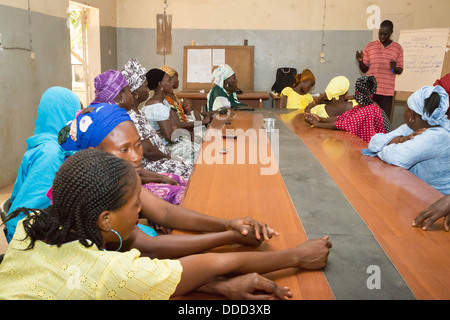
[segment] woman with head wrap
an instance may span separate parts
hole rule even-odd
[[[207,103],[208,111],[215,111],[222,108],[229,108],[237,106],[241,106],[245,105],[238,101],[237,95],[240,91],[237,87],[237,79],[235,74],[233,70],[230,66],[226,64],[222,64],[215,69],[212,74],[213,82],[213,86],[207,95]]]
[[[165,99],[171,107],[176,113],[179,122],[187,122],[187,119],[183,108],[178,100],[177,96],[176,96],[175,92],[171,92],[173,93],[168,93]],[[165,65],[159,69],[163,71],[168,75],[169,75],[173,88],[173,90],[176,90],[179,86],[178,74],[176,70],[171,67],[167,65]]]
[[[134,123],[141,137],[143,150],[142,167],[147,170],[164,174],[166,173],[178,175],[184,179],[189,179],[193,166],[182,162],[181,159],[177,160],[176,157],[172,158],[170,151],[164,144],[158,134],[150,125],[145,115],[139,109],[139,105],[147,100],[149,96],[149,92],[148,83],[146,77],[147,70],[140,64],[138,60],[133,58],[125,64],[122,73],[128,81],[133,97],[133,106],[125,108],[127,111]]]
[[[325,90],[325,94],[330,103],[317,105],[310,109],[307,107],[304,112],[309,112],[317,115],[324,118],[333,117],[338,116],[351,109],[358,104],[356,100],[347,100],[346,98],[350,85],[349,79],[344,76],[337,76],[331,80]]]
[[[109,70],[95,77],[94,81],[95,93],[95,98],[91,103],[89,107],[96,107],[96,105],[104,103],[112,104],[116,104],[120,106],[126,105],[130,105],[132,102],[132,97],[128,83],[125,77],[119,72],[115,70]]]
[[[178,176],[169,174],[165,175],[149,172],[142,168],[142,144],[133,122],[125,110],[113,104],[100,104],[96,109],[88,109],[79,115],[73,122],[68,125],[66,130],[62,130],[58,140],[66,151],[77,151],[89,148],[98,148],[113,154],[130,162],[136,169],[140,175],[144,187],[160,198],[173,204],[178,205],[183,197],[186,184],[185,180]],[[126,139],[128,136],[137,137],[137,141]],[[135,153],[130,152],[133,148],[139,151]],[[129,128],[131,124],[134,128]]]
[[[65,152],[58,143],[58,131],[76,116],[77,111],[81,111],[81,103],[79,99],[73,92],[68,89],[60,87],[52,87],[44,92],[37,110],[38,115],[35,124],[35,128],[34,135],[26,140],[27,144],[27,148],[22,160],[12,192],[11,199],[11,206],[9,213],[20,207],[29,207],[39,209],[44,209],[50,205],[50,201],[46,195],[52,184],[56,172],[63,162],[66,155]],[[8,242],[11,240],[16,228],[17,222],[25,216],[21,214],[5,223],[7,232],[6,238]]]
[[[325,92],[322,96],[327,98],[331,102],[326,104],[321,104],[315,105],[312,103],[307,106],[304,110],[304,113],[308,113],[315,114],[321,118],[325,118],[334,117],[340,115],[345,112],[349,110],[358,104],[355,100],[347,100],[346,96],[348,92],[350,84],[349,80],[344,76],[337,76],[332,79],[325,90]],[[286,114],[282,114],[281,117],[283,120],[287,122],[291,120],[298,114],[303,112],[300,108],[299,110]]]
[[[350,132],[367,142],[369,142],[372,136],[378,133],[386,133],[385,122],[382,112],[378,105],[373,100],[373,96],[376,91],[377,86],[375,77],[371,76],[365,76],[358,78],[355,84],[355,98],[358,103],[358,105],[338,116],[326,118],[321,118],[314,114],[305,114],[305,121],[317,127],[324,128],[341,130]]]
[[[387,134],[377,134],[370,141],[368,148],[361,151],[365,155],[377,156],[382,160],[390,164],[403,167],[439,191],[446,195],[450,194],[450,139],[450,121],[446,115],[449,105],[449,96],[441,86],[425,86],[413,93],[408,99],[404,114],[404,124],[395,130]]]
[[[173,92],[167,94],[164,100],[171,106],[170,119],[173,127],[178,128],[186,129],[190,131],[192,139],[195,141],[195,123],[188,120],[184,110],[184,104],[189,104],[191,101],[187,101],[182,104],[178,101],[177,95]],[[160,68],[169,76],[174,90],[178,88],[179,85],[178,74],[174,69],[169,66],[165,65]],[[202,126],[206,126],[211,122],[212,118],[208,113],[203,113],[203,118],[200,119]],[[199,136],[197,140],[199,140],[203,137]],[[199,133],[203,133],[200,130]]]
[[[17,232],[9,246],[0,269],[0,300],[102,300],[158,300],[180,297],[194,290],[223,294],[234,299],[252,299],[287,298],[293,296],[288,287],[282,287],[262,276],[256,276],[251,273],[263,274],[287,268],[318,270],[325,268],[332,245],[328,236],[305,241],[297,246],[282,250],[217,253],[204,253],[187,257],[177,256],[175,260],[151,259],[135,248],[120,252],[116,248],[116,242],[121,246],[133,238],[140,212],[143,207],[139,200],[141,191],[139,178],[130,164],[123,160],[100,150],[88,149],[71,156],[60,168],[54,179],[55,202],[46,209],[20,208],[14,214],[22,213],[26,216],[18,225]],[[162,236],[153,238],[149,242],[158,242]],[[236,278],[227,281],[231,274]]]
[[[163,143],[170,151],[172,156],[178,156],[184,163],[193,164],[201,148],[200,144],[191,141],[191,134],[188,130],[177,128],[173,126],[170,117],[171,111],[171,107],[165,99],[167,95],[173,93],[173,85],[169,75],[160,69],[155,68],[150,70],[146,73],[148,88],[154,92],[153,96],[147,101],[142,109],[150,125],[159,135]]]
[[[99,146],[118,125],[127,120],[134,125],[126,110],[131,108],[135,98],[131,95],[128,83],[126,79],[120,71],[110,70],[109,71],[96,77],[95,85],[97,94],[93,104],[79,115],[67,129],[61,131],[60,141],[64,149],[68,151],[77,151],[92,147],[93,148]],[[186,181],[177,175],[172,175],[168,173],[161,173],[150,172],[142,168],[142,153],[139,158],[133,159],[126,159],[134,162],[134,165],[140,173],[144,187],[159,197],[173,204],[179,204],[182,198]],[[113,153],[123,158],[127,156],[128,152],[119,152],[124,148],[132,147],[128,145],[118,145],[110,144],[106,151]],[[119,100],[122,107],[116,108],[111,108],[116,103],[102,103],[103,99],[111,101]],[[118,92],[126,92],[120,100],[113,96]],[[102,95],[108,92],[108,96]],[[141,141],[139,141],[139,147],[141,147]]]
[[[140,197],[140,202],[142,206],[141,217],[165,228],[177,228],[191,231],[208,232],[215,232],[210,234],[191,237],[178,235],[162,236],[155,237],[161,239],[150,241],[149,237],[138,230],[129,242],[123,244],[124,249],[137,248],[144,254],[160,258],[164,258],[187,255],[229,243],[237,243],[253,245],[260,245],[251,241],[258,240],[250,235],[244,240],[238,233],[243,228],[242,224],[252,223],[257,229],[261,229],[268,240],[275,232],[253,220],[225,220],[204,215],[194,211],[184,208],[180,205],[175,205],[169,201],[163,201],[157,192],[149,191],[146,186],[142,186]],[[129,162],[139,173],[141,169],[142,149],[141,140],[136,128],[125,110],[113,104],[102,104],[97,107],[79,115],[73,123],[69,125],[71,129],[69,134],[60,133],[60,144],[67,151],[79,151],[84,149],[93,148],[99,149],[115,155]],[[142,230],[151,235],[145,226],[139,225]],[[216,232],[234,229],[234,232]]]
[[[284,88],[280,94],[281,95],[280,106],[281,108],[294,109],[298,109],[297,111],[300,113],[304,112],[306,107],[316,105],[313,96],[309,93],[315,84],[315,78],[313,74],[309,69],[305,69],[302,73],[296,75],[296,81],[292,87],[288,87]]]

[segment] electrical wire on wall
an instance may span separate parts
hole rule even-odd
[[[164,0],[163,8],[164,10],[163,14],[163,18],[164,36],[164,54],[163,52],[164,60],[164,65],[166,65],[166,48],[167,42],[166,44],[167,34],[166,21],[167,17],[166,16],[167,0]]]
[[[163,16],[162,26],[164,29],[164,50],[163,54],[164,58],[164,66],[166,63],[166,48],[167,42],[166,44],[167,34],[166,21],[167,17],[166,16],[167,0],[164,0],[163,7],[164,11]]]
[[[325,54],[324,49],[325,45],[324,41],[325,29],[326,8],[327,8],[327,0],[324,0],[323,20],[322,35],[321,49],[320,56],[320,62],[323,63],[325,62]]]
[[[31,21],[31,13],[30,0],[28,0],[28,14],[29,40],[29,48],[21,47],[6,47],[2,45],[1,47],[2,49],[13,50],[22,50],[31,52],[33,54],[32,34]]]

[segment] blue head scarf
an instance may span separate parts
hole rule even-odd
[[[420,89],[416,91],[408,98],[407,102],[409,109],[420,115],[423,120],[427,122],[432,126],[439,125],[450,131],[450,121],[447,116],[446,113],[449,107],[449,99],[448,95],[445,90],[440,86],[425,86]],[[424,113],[424,109],[425,101],[433,92],[437,92],[440,97],[440,104],[434,111],[431,115]]]
[[[33,148],[44,141],[52,140],[56,142],[60,129],[76,116],[77,111],[81,110],[81,104],[79,99],[71,90],[61,87],[52,87],[45,91],[41,98],[37,111],[38,115],[35,122],[35,128],[34,135],[27,140],[28,149]]]
[[[94,148],[98,146],[109,133],[119,124],[126,121],[132,121],[126,110],[114,104],[103,103],[94,105],[96,106],[92,112],[79,114],[75,120],[66,127],[65,135],[62,140],[60,132],[60,143],[62,148],[67,151],[78,151],[92,147]]]
[[[44,209],[50,205],[50,201],[45,194],[51,186],[56,172],[62,163],[66,154],[58,143],[58,131],[76,116],[77,111],[81,110],[81,104],[79,99],[71,90],[61,87],[52,87],[47,90],[43,94],[38,107],[38,114],[35,123],[36,127],[33,135],[26,140],[27,146],[27,150],[23,158],[17,174],[17,176],[11,196],[11,200],[12,204],[8,212],[10,213],[21,207]],[[25,213],[21,213],[5,223],[7,230],[6,238],[9,243],[15,232],[18,221],[25,217]]]

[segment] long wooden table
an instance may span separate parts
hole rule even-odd
[[[286,122],[287,126],[301,139],[336,183],[342,192],[370,229],[376,239],[408,285],[417,299],[450,299],[450,234],[444,230],[441,218],[429,232],[411,226],[413,218],[424,209],[443,196],[442,194],[403,168],[389,165],[377,158],[361,155],[361,149],[367,147],[367,143],[347,132],[315,128],[308,125],[304,120],[305,115],[301,114]]]
[[[203,143],[203,157],[201,163],[196,164],[188,186],[182,205],[191,209],[214,216],[228,219],[249,216],[256,220],[264,222],[280,233],[280,237],[274,238],[257,248],[252,248],[237,246],[225,246],[214,251],[247,250],[260,250],[269,251],[293,247],[307,240],[304,230],[279,171],[275,169],[275,174],[263,175],[261,170],[268,169],[271,165],[267,163],[267,159],[258,156],[256,163],[252,164],[251,155],[260,146],[269,151],[271,163],[277,168],[275,156],[271,149],[269,139],[265,133],[259,134],[263,121],[263,115],[250,112],[241,112],[232,112],[228,115],[218,115],[213,121],[210,127],[224,133],[228,130],[241,129],[237,134],[237,139],[222,139],[219,134],[219,140],[210,139],[208,135]],[[271,273],[266,275],[280,285],[290,287],[293,294],[293,299],[335,299],[322,271],[301,271],[292,268]],[[246,162],[238,165],[238,148],[245,141]],[[182,298],[185,299],[210,299],[214,296],[197,293],[193,293]],[[229,149],[227,155],[212,151],[212,144],[216,144],[216,151],[220,144]],[[255,132],[258,139],[249,139]],[[207,134],[212,132],[210,129]]]

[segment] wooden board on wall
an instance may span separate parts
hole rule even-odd
[[[159,55],[170,55],[172,52],[172,15],[161,14],[157,14],[156,21],[157,21],[156,32],[156,38],[157,40],[156,45],[157,49],[156,53]]]
[[[219,50],[215,52],[225,51],[224,59],[226,64],[228,64],[235,72],[238,82],[238,87],[245,92],[254,92],[254,46],[247,46],[185,46],[184,49],[183,74],[183,91],[198,91],[203,90],[208,93],[212,86],[212,76],[209,82],[205,80],[205,77],[202,78],[202,82],[196,82],[189,81],[189,74],[192,70],[189,61],[189,50],[203,50],[203,52],[207,52],[207,50],[211,50],[211,64],[210,68],[211,72],[217,67],[213,62],[213,54],[214,50]]]

